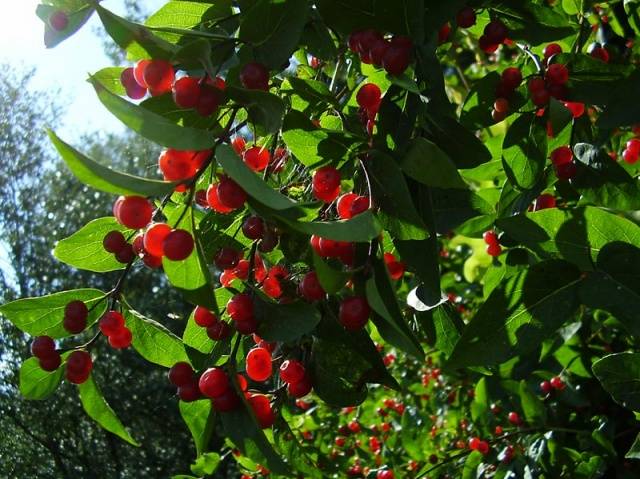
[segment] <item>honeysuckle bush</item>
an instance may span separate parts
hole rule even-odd
[[[27,399],[46,399],[64,379],[78,385],[79,399],[86,413],[106,429],[136,447],[136,434],[120,422],[91,373],[102,366],[92,347],[101,340],[118,349],[131,347],[154,366],[167,368],[177,391],[176,403],[198,450],[188,477],[211,476],[222,461],[237,460],[239,475],[284,477],[637,477],[640,445],[637,417],[639,385],[640,243],[638,171],[640,83],[634,38],[640,27],[639,2],[543,1],[429,1],[315,0],[170,1],[140,25],[115,15],[102,3],[83,0],[51,0],[38,7],[48,48],[66,40],[95,13],[131,63],[92,73],[88,79],[103,105],[129,128],[166,149],[157,160],[160,174],[142,179],[96,162],[49,130],[49,137],[73,174],[89,186],[114,195],[113,216],[95,219],[70,237],[56,242],[55,258],[78,269],[113,275],[113,289],[104,292],[88,285],[38,298],[26,298],[1,306],[0,313],[34,339],[31,357],[20,368],[21,390]],[[194,307],[179,337],[157,319],[141,315],[127,289],[141,268],[154,269]]]

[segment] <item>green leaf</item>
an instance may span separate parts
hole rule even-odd
[[[313,250],[313,264],[318,280],[325,291],[329,294],[334,294],[341,290],[349,279],[349,275],[337,269],[332,268],[329,264],[316,253]]]
[[[449,366],[457,368],[473,366],[489,366],[503,362],[516,355],[526,354],[538,347],[543,340],[549,337],[571,317],[578,306],[577,292],[580,281],[579,271],[569,263],[557,260],[551,260],[539,263],[512,276],[499,287],[495,289],[464,330],[449,359]]]
[[[591,270],[599,252],[607,243],[617,241],[640,246],[640,227],[629,220],[594,207],[586,207],[567,210],[562,210],[555,208],[547,209],[532,213],[497,220],[498,227],[507,233],[510,238],[528,247],[542,257],[560,257],[573,263],[583,270]]]
[[[244,189],[247,194],[262,204],[274,210],[284,210],[293,208],[297,205],[294,201],[271,188],[268,184],[246,165],[230,146],[224,145],[220,145],[216,151],[216,159],[227,175],[230,177]]]
[[[545,405],[539,397],[530,389],[525,380],[521,380],[520,385],[519,392],[522,409],[526,420],[528,424],[535,427],[538,426],[544,426],[546,422],[546,409]]]
[[[259,325],[258,330],[260,337],[268,341],[275,341],[290,342],[299,339],[303,336],[312,332],[321,319],[320,311],[316,307],[304,302],[296,302],[288,304],[277,304],[265,301],[261,301],[257,310],[257,317]]]
[[[94,308],[90,311],[87,321],[88,327],[96,322],[106,309],[106,300],[95,307],[96,303],[105,297],[105,293],[96,289],[76,289],[33,298],[23,298],[0,306],[0,313],[22,331],[33,336],[47,335],[57,339],[73,335],[63,328],[64,310],[69,301],[78,300],[84,301],[89,309]]]
[[[231,99],[246,108],[250,122],[261,126],[266,134],[274,133],[278,131],[281,127],[286,108],[284,102],[277,96],[268,92],[259,90],[250,90],[232,86],[226,86],[225,94]]]
[[[289,59],[298,46],[303,29],[307,21],[309,6],[307,0],[258,0],[251,3],[248,9],[243,9],[239,33],[239,38],[248,43],[252,46],[256,60],[273,69],[281,70],[283,66]]]
[[[212,147],[215,142],[215,137],[209,131],[186,127],[182,127],[167,119],[142,107],[129,102],[112,93],[96,79],[92,77],[88,80],[92,83],[102,104],[117,118],[129,128],[146,138],[162,146],[183,150],[205,150]]]
[[[63,141],[52,130],[47,130],[48,135],[61,156],[76,177],[82,182],[96,189],[110,193],[124,195],[159,196],[164,195],[172,191],[175,187],[174,183],[143,178],[116,171],[99,163],[84,155]]]
[[[61,382],[64,370],[64,367],[60,367],[54,371],[50,372],[42,370],[36,357],[30,357],[22,363],[19,373],[19,386],[21,394],[27,399],[32,400],[38,400],[45,399],[55,392]]]
[[[92,75],[96,80],[111,92],[122,97],[126,95],[126,90],[121,81],[122,72],[126,69],[123,67],[107,67],[100,70]]]
[[[144,358],[148,361],[161,366],[168,368],[172,367],[175,363],[183,361],[190,362],[182,341],[161,324],[143,316],[139,313],[131,309],[123,312],[125,316],[126,325],[131,331],[133,337],[132,342],[133,348]]]
[[[45,23],[44,43],[47,48],[52,48],[71,36],[81,28],[89,19],[94,12],[94,8],[87,2],[72,11],[62,10],[67,13],[68,21],[67,27],[61,31],[56,30],[51,27],[50,22],[51,15],[61,9],[56,6],[40,4],[36,8],[36,15]]]
[[[209,452],[201,455],[196,459],[195,463],[191,465],[191,471],[195,474],[203,475],[204,476],[208,475],[213,474],[218,467],[221,461],[220,455],[214,452]]]
[[[488,127],[494,125],[496,122],[492,117],[493,106],[496,99],[496,90],[501,80],[499,72],[490,72],[475,83],[469,92],[463,104],[460,116],[460,123],[467,128],[471,130],[475,130]],[[519,108],[525,104],[524,98],[516,90],[509,99],[510,112],[516,112]]]
[[[622,353],[612,354],[596,361],[592,367],[593,372],[600,382],[602,386],[612,397],[616,402],[629,409],[640,412],[640,353],[624,352]]]
[[[464,327],[464,323],[455,309],[454,306],[448,303],[444,303],[430,311],[432,317],[433,327],[433,333],[435,337],[434,346],[448,356],[452,353]]]
[[[182,338],[184,344],[201,352],[207,354],[212,352],[217,343],[210,339],[207,334],[207,329],[197,325],[194,319],[194,313],[192,311],[188,319]],[[214,300],[217,304],[226,305],[233,295],[233,293],[225,288],[219,288],[215,290]],[[207,286],[210,295],[211,288]]]
[[[389,231],[397,240],[422,240],[428,238],[429,234],[423,220],[416,210],[412,197],[403,174],[394,159],[384,154],[377,152],[372,152],[366,166],[370,178],[374,204],[378,205],[382,211],[379,217],[385,230]]]
[[[114,14],[96,3],[95,7],[100,18],[107,32],[118,46],[127,51],[130,59],[137,60],[142,58],[165,59],[170,59],[175,52],[175,46],[154,34],[151,30],[142,25],[127,20]]]
[[[640,108],[638,104],[640,101],[640,73],[636,70],[631,74],[629,78],[619,83],[612,91],[612,97],[607,107],[599,117],[597,123],[598,127],[603,128],[614,128],[622,126],[631,126],[637,124],[640,114]]]
[[[92,220],[71,236],[57,242],[53,252],[54,256],[60,261],[76,268],[97,272],[106,272],[124,269],[125,265],[115,259],[115,255],[104,250],[103,241],[106,234],[112,231],[120,231],[127,237],[131,231],[119,224],[114,217],[105,217]]]
[[[543,173],[547,154],[547,139],[546,128],[544,119],[537,117],[533,114],[526,113],[518,117],[508,130],[503,143],[503,162],[504,168],[511,183],[519,189],[528,189],[533,187],[538,181]]]
[[[401,167],[405,174],[419,182],[429,186],[444,188],[467,188],[466,184],[460,176],[455,165],[439,147],[427,139],[421,138],[417,138],[412,143],[407,153],[402,160]]]
[[[640,434],[638,434],[635,439],[632,445],[629,449],[625,455],[625,458],[630,459],[640,459]]]
[[[472,451],[467,457],[464,463],[461,479],[475,479],[477,476],[477,472],[480,465],[482,464],[484,456],[478,451]]]
[[[208,398],[196,401],[190,402],[179,401],[179,408],[181,416],[191,433],[196,447],[197,455],[201,455],[207,449],[212,432],[213,433],[215,412],[212,407],[212,403]],[[195,474],[199,472],[192,469]]]
[[[125,441],[134,446],[140,446],[132,437],[118,418],[113,410],[105,400],[92,375],[88,379],[88,380],[78,386],[79,393],[81,402],[86,413],[102,427],[106,430],[118,436]]]
[[[292,110],[285,116],[282,131],[283,140],[298,161],[310,168],[317,168],[331,162],[346,160],[354,155],[362,143],[354,137],[344,132],[319,128],[312,123],[310,119],[302,113]]]
[[[284,218],[280,218],[283,222],[295,230],[310,235],[316,235],[323,238],[327,238],[339,241],[360,242],[367,242],[377,237],[381,231],[381,227],[374,214],[369,210],[348,220],[332,221],[315,221],[311,222],[293,221]]]
[[[389,278],[385,263],[380,259],[376,257],[373,261],[374,275],[366,283],[366,296],[369,304],[374,313],[372,317],[374,322],[382,337],[391,344],[418,358],[424,357],[424,353],[414,333],[409,327],[397,301],[395,292]]]
[[[486,423],[489,416],[490,409],[488,388],[487,385],[487,379],[483,376],[477,383],[474,390],[473,400],[470,407],[471,417],[474,422]]]
[[[194,29],[200,26],[204,27],[203,23],[226,17],[232,14],[231,5],[231,0],[216,0],[211,2],[189,1],[182,0],[179,2],[171,1],[162,6],[159,10],[154,13],[145,21],[145,25],[149,27],[159,27],[181,29]],[[173,44],[182,37],[169,34],[162,32],[158,32],[157,34]]]

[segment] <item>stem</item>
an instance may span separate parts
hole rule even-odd
[[[542,73],[544,69],[537,55],[535,55],[532,51],[531,53],[530,46],[517,43],[516,44],[516,45],[520,50],[531,58],[536,66],[537,69],[539,73]]]

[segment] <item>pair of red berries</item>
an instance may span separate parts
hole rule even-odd
[[[157,162],[165,181],[184,181],[190,179],[196,175],[202,168],[211,154],[211,150],[194,151],[190,150],[178,150],[169,148],[161,152]],[[184,185],[179,185],[179,191],[187,190]]]
[[[349,242],[333,240],[326,238],[321,238],[315,235],[311,235],[310,242],[311,246],[318,255],[324,258],[337,258],[344,264],[350,266],[353,264],[355,251],[354,250],[354,244]]]
[[[624,161],[629,164],[633,164],[637,162],[640,157],[640,139],[635,138],[630,140],[626,143],[626,147],[622,155]]]
[[[253,301],[247,293],[240,293],[233,296],[229,301],[226,308],[227,313],[234,322],[235,327],[238,332],[245,335],[252,334],[257,331],[257,321],[256,321]]]
[[[342,219],[350,219],[359,214],[362,213],[370,208],[370,198],[366,196],[361,196],[354,193],[346,193],[338,198],[336,205],[338,216]]]
[[[561,391],[565,389],[566,385],[562,378],[558,376],[554,376],[549,380],[542,381],[540,384],[541,391],[545,394],[549,394],[554,390]]]
[[[201,394],[212,399],[213,408],[221,412],[228,412],[236,409],[240,406],[241,401],[232,386],[229,378],[226,372],[222,368],[214,367],[206,370],[200,377],[198,383],[198,387]],[[246,379],[238,374],[238,382],[242,391],[245,391],[247,387]]]
[[[331,166],[325,166],[315,171],[312,180],[312,192],[317,199],[326,203],[331,203],[340,195],[340,185],[341,179],[340,174],[336,168]]]
[[[569,146],[561,146],[552,151],[550,155],[550,159],[554,167],[557,177],[562,180],[569,180],[576,176],[577,170],[576,164],[573,160],[573,152]]]
[[[226,176],[222,176],[218,182],[210,185],[207,190],[206,195],[206,199],[209,206],[217,213],[226,214],[243,207],[247,199],[245,191],[233,180]]]
[[[179,108],[188,109],[194,109],[200,116],[207,117],[213,115],[218,109],[224,99],[224,91],[226,87],[225,81],[219,77],[214,78],[216,79],[185,76],[176,80],[173,84],[171,89],[174,102]]]
[[[127,264],[135,259],[135,253],[132,244],[128,243],[122,232],[114,230],[106,234],[103,240],[103,248],[108,252],[114,254],[116,260],[121,263]]]
[[[81,332],[86,328],[89,311],[86,305],[83,301],[75,300],[70,302],[65,306],[63,324],[64,329],[70,333],[77,334]]]
[[[35,338],[31,345],[31,351],[34,357],[38,359],[41,369],[48,372],[52,372],[58,369],[62,363],[60,353],[56,349],[55,341],[50,336],[40,336]],[[88,352],[81,350],[77,350],[70,353],[66,361],[65,376],[69,381],[75,384],[82,384],[87,380],[91,373],[93,366],[92,358]]]
[[[469,441],[469,447],[471,450],[475,450],[479,452],[484,455],[488,454],[490,449],[489,443],[477,437],[472,437]]]
[[[159,59],[145,59],[137,62],[134,67],[126,68],[122,73],[120,79],[121,83],[124,87],[128,96],[133,99],[142,99],[148,92],[153,96],[157,96],[171,92],[175,77],[174,69],[171,63],[165,60]]]
[[[153,256],[159,258],[165,257],[172,261],[180,261],[184,260],[190,256],[194,249],[194,241],[192,235],[188,231],[180,229],[174,229],[165,223],[154,223],[148,227],[143,236],[143,245],[144,251]]]
[[[402,74],[408,67],[411,61],[413,42],[409,37],[403,36],[396,36],[388,40],[383,34],[372,29],[368,29],[351,33],[348,40],[349,49],[359,55],[362,62],[368,64],[373,64],[377,66],[382,67],[391,75],[397,76]]]
[[[295,398],[302,398],[311,392],[312,386],[311,378],[309,376],[304,366],[301,362],[294,359],[284,360],[279,369],[280,377],[283,382],[287,384],[287,388],[289,395]]]
[[[399,280],[404,274],[406,268],[404,262],[398,261],[396,257],[391,253],[384,253],[383,258],[390,276],[394,280]]]
[[[494,19],[485,26],[483,33],[479,39],[479,47],[486,53],[492,53],[496,51],[500,44],[501,44],[507,40],[508,30],[504,23],[498,19]]]
[[[124,317],[120,312],[111,310],[105,313],[99,321],[99,329],[108,339],[109,344],[115,349],[123,349],[129,347],[132,342],[132,331],[126,326]]]
[[[223,340],[230,336],[231,330],[228,324],[217,317],[217,316],[207,309],[201,306],[196,306],[193,314],[195,323],[201,327],[206,328],[207,334],[212,340],[219,341]]]
[[[490,256],[495,257],[499,256],[501,254],[502,250],[501,246],[499,242],[498,235],[495,231],[486,231],[483,235],[483,239],[487,245],[486,251]]]
[[[519,68],[515,67],[509,67],[502,72],[501,79],[496,88],[496,95],[497,99],[494,103],[492,114],[493,119],[497,122],[504,120],[508,114],[510,106],[509,101],[515,91],[520,85],[522,81],[522,74]]]
[[[566,85],[569,79],[569,71],[565,65],[559,63],[555,63],[548,66],[543,78],[539,76],[531,79],[528,83],[528,88],[532,102],[538,107],[544,107],[548,104],[551,97],[561,100],[566,100],[568,96],[568,91]]]
[[[169,369],[168,377],[169,381],[178,388],[177,391],[179,399],[186,402],[191,402],[200,399],[202,396],[199,387],[198,379],[190,364],[186,362],[179,362]]]
[[[381,91],[379,87],[372,83],[366,83],[358,91],[356,95],[356,100],[360,108],[359,111],[362,124],[366,127],[367,133],[372,137],[375,125],[375,119],[380,107],[381,101]]]

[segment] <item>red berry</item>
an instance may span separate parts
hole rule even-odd
[[[548,104],[551,97],[550,92],[546,89],[542,89],[531,93],[531,99],[534,104],[539,107],[544,107]]]
[[[220,412],[228,412],[236,409],[241,403],[240,399],[237,395],[233,389],[229,388],[227,391],[219,396],[213,398],[213,403],[214,409]]]
[[[137,62],[134,68],[134,78],[138,84],[142,87],[146,89],[148,86],[144,79],[144,72],[146,68],[151,62],[151,60],[145,59]]]
[[[250,317],[252,318],[242,321],[235,321],[235,328],[237,332],[243,335],[248,335],[256,333],[257,329],[257,322],[254,317]]]
[[[492,42],[487,35],[482,35],[479,39],[479,45],[480,49],[484,51],[485,53],[490,54],[494,52],[498,49],[499,45],[499,43]]]
[[[344,437],[340,436],[339,436],[335,438],[334,442],[336,446],[336,447],[341,448],[345,445],[346,440]]]
[[[485,232],[484,231],[483,238],[484,242],[488,245],[495,244],[499,243],[498,242],[498,236],[496,232],[495,234],[495,231],[490,230]]]
[[[537,211],[545,209],[552,208],[556,207],[556,199],[553,195],[547,194],[542,194],[537,197],[534,203],[533,207],[533,211]]]
[[[543,78],[537,77],[530,79],[528,83],[528,88],[529,92],[533,94],[535,92],[542,90],[546,88],[546,84]]]
[[[293,383],[289,383],[287,388],[289,395],[295,398],[301,398],[305,396],[310,393],[312,389],[312,385],[311,380],[307,374],[305,374],[304,378],[297,382]]]
[[[634,153],[640,154],[640,139],[635,138],[630,140],[626,143],[626,149]]]
[[[573,154],[571,148],[568,146],[562,146],[557,148],[551,153],[550,158],[553,165],[556,166],[563,165],[569,163],[573,160]]]
[[[268,149],[263,147],[255,146],[246,150],[243,154],[243,160],[248,167],[254,171],[262,171],[267,168],[271,160],[271,155]]]
[[[231,318],[233,320],[237,322],[242,322],[250,320],[254,318],[254,307],[250,296],[245,293],[239,293],[232,297],[227,304],[227,313]]]
[[[192,402],[197,400],[201,398],[201,394],[198,385],[197,381],[194,379],[186,384],[179,387],[177,392],[178,396],[182,401],[187,402]]]
[[[122,329],[125,327],[125,321],[124,316],[120,313],[116,311],[106,311],[99,321],[99,328],[102,333],[107,336],[111,336],[118,333]]]
[[[574,102],[568,102],[564,101],[564,106],[571,111],[573,118],[577,118],[581,117],[584,113],[585,111],[585,107],[584,103]]]
[[[157,269],[161,267],[162,265],[162,258],[157,256],[155,256],[145,252],[142,257],[144,264],[148,267],[152,269]]]
[[[367,323],[370,313],[370,308],[365,298],[361,296],[352,296],[342,300],[339,310],[339,321],[347,330],[354,331],[362,328]]]
[[[181,108],[190,109],[195,108],[198,104],[201,89],[200,82],[198,78],[185,76],[175,81],[172,88],[173,98],[176,105]]]
[[[226,247],[222,247],[216,254],[214,258],[215,265],[218,269],[223,270],[232,269],[236,267],[238,263],[241,258],[241,252],[232,248]]]
[[[384,469],[377,472],[376,477],[376,479],[394,479],[395,477],[393,471],[388,469]]]
[[[492,243],[494,244],[489,244],[486,249],[486,253],[487,252],[489,256],[496,257],[500,255],[502,251],[502,246],[498,243]]]
[[[540,388],[544,395],[545,394],[549,394],[552,390],[553,388],[550,382],[550,381],[545,380],[540,383]]]
[[[493,106],[495,112],[501,115],[505,115],[508,113],[509,109],[509,101],[504,98],[497,98]]]
[[[143,242],[144,250],[150,254],[157,257],[163,257],[163,245],[166,238],[171,232],[171,227],[164,223],[155,223],[148,227],[143,237]]]
[[[180,261],[185,259],[190,256],[194,248],[194,241],[192,236],[187,230],[177,229],[170,232],[163,241],[163,252],[167,259],[174,261]]]
[[[207,117],[215,113],[218,109],[223,100],[222,93],[218,88],[206,84],[201,86],[200,92],[197,104],[195,109],[200,116]]]
[[[472,437],[469,441],[468,445],[471,450],[477,450],[481,441],[478,437]]]
[[[484,29],[484,34],[491,43],[495,44],[499,44],[503,43],[506,38],[508,34],[508,29],[501,20],[495,19],[490,22]]]
[[[480,441],[477,449],[480,453],[484,455],[488,454],[490,447],[487,441]]]
[[[310,302],[317,301],[324,299],[326,295],[325,291],[322,287],[315,271],[311,271],[306,274],[303,278],[301,282],[299,287],[300,293],[304,299]]]
[[[509,67],[504,70],[501,77],[502,83],[506,88],[510,90],[514,90],[519,87],[522,81],[522,74],[519,68],[515,67]]]
[[[44,357],[38,359],[41,370],[42,368],[44,371],[51,372],[57,370],[60,366],[62,361],[59,353],[54,351],[51,355]]]
[[[248,274],[250,263],[249,261],[244,259],[240,259],[236,267],[234,268],[233,273],[237,278],[244,281],[248,278]]]
[[[117,207],[116,213],[116,218],[120,223],[128,228],[135,229],[141,229],[148,225],[151,220],[153,212],[153,208],[151,204],[146,198],[139,196],[127,196],[122,199]]]
[[[212,312],[205,308],[201,306],[196,306],[194,313],[194,320],[197,325],[201,327],[209,327],[213,325],[217,322],[217,317]]]
[[[145,96],[147,92],[146,88],[138,84],[135,78],[134,69],[130,67],[127,68],[121,73],[120,80],[126,91],[127,96],[135,100],[141,99]]]
[[[56,346],[54,340],[49,336],[37,336],[31,344],[31,354],[37,358],[41,359],[55,355],[56,351]]]
[[[109,344],[115,349],[123,349],[127,348],[131,345],[132,341],[132,332],[125,326],[113,334],[108,337]]]
[[[451,26],[449,22],[447,22],[439,29],[438,34],[438,43],[439,45],[443,44],[449,40],[451,31]]]
[[[382,64],[385,70],[391,75],[397,76],[402,74],[409,66],[411,58],[411,48],[407,48],[406,46],[391,43],[384,53]]]
[[[349,213],[350,217],[354,217],[360,214],[369,209],[370,205],[370,198],[365,196],[357,196],[351,204]]]
[[[624,161],[629,164],[633,164],[637,162],[640,157],[640,152],[628,148],[623,151],[623,155],[622,156]]]
[[[91,371],[93,367],[92,359],[89,353],[85,351],[81,350],[77,350],[72,352],[67,359],[66,364],[66,369],[67,373],[77,376],[84,376],[88,375]]]
[[[152,95],[155,96],[170,92],[175,78],[173,66],[165,60],[155,59],[149,62],[144,68],[142,76],[143,75],[144,82]]]
[[[523,422],[522,421],[518,413],[513,411],[508,413],[508,421],[512,424],[517,426],[521,424]]]
[[[225,207],[235,209],[242,207],[246,201],[247,197],[244,191],[235,181],[226,176],[221,178],[217,188],[217,193],[220,204]],[[210,205],[214,207],[211,201],[209,201]]]
[[[181,151],[173,149],[168,149],[161,152],[158,161],[158,166],[163,175],[164,179],[168,181],[178,181],[185,180],[192,177],[196,174],[197,170],[194,163],[191,160],[190,155],[194,152]]]
[[[391,43],[383,38],[377,38],[369,50],[370,58],[373,64],[377,66],[382,66],[384,57]]]
[[[282,294],[282,288],[280,282],[277,277],[269,275],[263,280],[261,290],[268,296],[275,299],[279,298]]]
[[[246,358],[246,371],[248,376],[253,380],[259,382],[265,381],[272,375],[272,360],[271,353],[265,348],[258,347],[250,350]]]
[[[367,110],[377,112],[381,101],[381,91],[379,87],[375,84],[371,83],[367,83],[362,86],[358,91],[356,95],[356,100],[359,106],[360,106]]]
[[[358,195],[354,193],[348,193],[339,197],[336,206],[339,217],[343,219],[347,219],[351,218],[351,207],[356,198],[358,198]]]
[[[282,381],[286,383],[295,383],[299,382],[303,380],[305,375],[305,369],[301,362],[291,359],[293,360],[285,360],[281,365],[279,370]]]
[[[561,390],[565,389],[566,385],[562,379],[558,376],[554,376],[549,382],[550,382],[550,386],[554,389],[561,391]]]
[[[116,253],[126,246],[127,242],[123,234],[119,231],[114,230],[106,234],[103,240],[103,246],[106,251],[112,253]]]
[[[264,65],[254,62],[250,62],[243,66],[240,73],[240,80],[243,86],[248,89],[268,90],[269,72]]]
[[[384,253],[384,261],[387,267],[390,277],[394,280],[399,280],[403,276],[405,271],[405,267],[404,263],[397,260],[393,254],[389,253]]]
[[[247,391],[248,387],[248,383],[246,379],[243,375],[238,373],[237,375],[236,373],[236,379],[239,387],[241,391]]]
[[[546,75],[547,80],[550,84],[559,85],[564,85],[568,81],[569,77],[569,72],[565,65],[556,63],[549,66],[547,70]]]
[[[68,25],[69,21],[68,17],[66,13],[60,10],[55,10],[49,18],[49,24],[53,30],[60,32],[66,29]]]
[[[598,46],[593,49],[590,53],[592,57],[602,61],[605,63],[609,63],[610,57],[609,53],[605,48]]]
[[[557,177],[561,180],[567,181],[575,177],[577,170],[577,165],[573,162],[557,165],[555,168]]]
[[[215,341],[220,341],[225,339],[230,336],[231,330],[227,323],[223,321],[218,321],[212,325],[207,328],[207,334],[209,338]]]
[[[329,203],[333,201],[338,197],[340,189],[340,174],[336,168],[330,166],[326,166],[319,169],[313,174],[312,185],[314,195],[320,200]]]
[[[246,147],[246,142],[243,137],[239,136],[237,136],[232,139],[231,144],[232,147],[237,154],[240,155],[243,153]]]
[[[261,239],[263,235],[265,230],[265,226],[264,221],[259,217],[255,216],[251,216],[246,218],[242,226],[243,235],[249,239],[254,240]]]
[[[264,429],[272,426],[275,421],[275,415],[272,410],[270,402],[267,396],[262,394],[252,394],[248,399],[249,406],[251,407],[259,425]]]
[[[231,208],[224,205],[220,202],[218,189],[219,183],[214,183],[209,186],[206,193],[206,199],[207,203],[214,211],[218,213],[225,214],[231,212],[236,208]]]
[[[559,44],[555,43],[550,43],[544,48],[543,53],[545,61],[547,60],[554,55],[562,53],[562,48]]]
[[[65,308],[64,315],[63,326],[69,333],[77,334],[84,330],[86,326],[88,314],[88,309],[84,302],[77,300],[68,303]]]
[[[185,386],[194,382],[194,372],[190,364],[186,362],[178,362],[171,367],[168,373],[168,378],[171,383],[176,386]]]
[[[227,374],[220,368],[214,367],[206,370],[199,379],[199,388],[202,394],[210,398],[216,398],[223,395],[230,390],[230,383]]]
[[[474,25],[475,25],[476,21],[476,15],[474,9],[470,7],[466,7],[459,11],[456,17],[456,22],[459,27],[464,29],[469,28]]]
[[[136,257],[136,255],[131,244],[125,244],[115,255],[116,260],[121,263],[127,264],[133,261]]]

